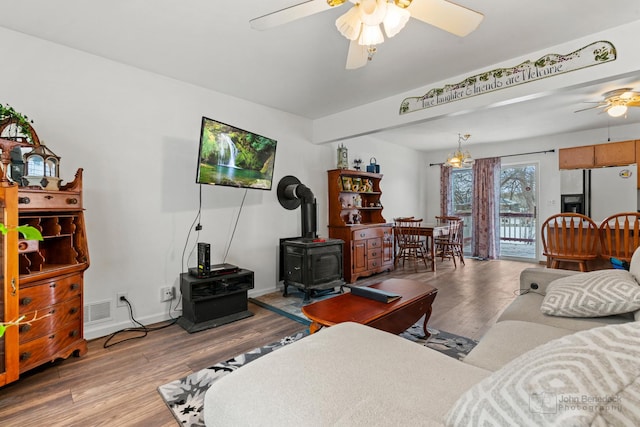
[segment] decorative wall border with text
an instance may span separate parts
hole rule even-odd
[[[460,100],[506,88],[526,83],[615,60],[617,56],[616,50],[612,43],[605,41],[598,41],[566,55],[548,54],[534,62],[526,61],[512,68],[501,68],[469,77],[459,83],[446,85],[442,88],[433,88],[421,97],[410,97],[403,100],[400,107],[400,115]]]

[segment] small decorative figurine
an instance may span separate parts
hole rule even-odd
[[[348,150],[345,146],[341,144],[337,149],[337,156],[338,154],[337,163],[337,168],[340,169],[348,169]]]
[[[356,192],[362,191],[362,182],[361,178],[357,177],[353,177],[352,180],[352,182],[351,191]]]
[[[343,191],[352,191],[352,182],[351,178],[347,177],[342,177],[342,187]]]
[[[361,159],[354,159],[354,169],[358,171],[362,170],[361,169],[361,165],[362,161]]]
[[[367,172],[376,173],[380,173],[380,166],[381,165],[377,164],[377,161],[375,157],[372,157],[370,160],[370,164],[366,166],[366,168]]]

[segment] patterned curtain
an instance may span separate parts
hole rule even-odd
[[[472,237],[472,256],[484,259],[496,259],[500,256],[499,249],[499,207],[501,162],[499,157],[475,160],[473,167],[473,182]]]
[[[450,172],[451,168],[446,166],[444,164],[440,166],[440,187],[441,191],[440,204],[440,216],[448,216],[452,206],[451,178],[451,174]]]

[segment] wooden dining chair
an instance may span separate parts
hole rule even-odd
[[[551,268],[559,268],[560,262],[567,262],[578,263],[580,271],[588,271],[587,262],[598,258],[597,250],[599,238],[598,227],[592,219],[579,213],[560,213],[547,218],[542,225],[541,232],[541,238],[543,245],[543,253],[547,258],[547,266]]]
[[[400,251],[400,243],[399,245],[400,234],[399,232],[394,230],[394,242],[395,246],[394,251],[394,257],[398,258]],[[414,216],[407,216],[405,217],[399,217],[393,218],[394,224],[394,228],[400,222],[411,220],[415,218]]]
[[[441,257],[442,261],[446,258],[451,259],[457,269],[456,256],[464,266],[465,262],[463,252],[463,231],[464,221],[459,217],[450,217],[435,217],[440,222],[447,222],[449,227],[448,235],[439,237],[434,240],[436,247],[436,254]]]
[[[403,268],[407,259],[413,262],[416,269],[420,259],[427,268],[428,252],[424,244],[418,229],[419,229],[422,223],[422,219],[411,218],[394,218],[394,232],[396,237],[397,253],[394,262],[394,266],[397,266],[399,261],[402,260]]]
[[[601,247],[600,252],[601,257],[609,260],[613,257],[629,263],[634,252],[640,245],[640,213],[636,212],[626,212],[615,214],[608,217],[600,224],[599,229],[600,243]]]
[[[461,221],[461,217],[455,216],[435,216],[437,223],[442,224],[448,224],[450,227],[453,222]],[[434,238],[436,242],[441,241],[448,241],[449,237],[445,235]]]

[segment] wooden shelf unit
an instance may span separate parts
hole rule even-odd
[[[329,218],[329,237],[344,240],[343,262],[345,281],[352,284],[360,277],[369,276],[376,273],[393,270],[393,231],[392,224],[386,222],[383,216],[382,193],[380,186],[382,174],[343,169],[328,170]],[[360,217],[359,223],[354,223],[354,214]],[[356,206],[356,200],[359,196],[362,206]],[[356,192],[353,188],[354,181],[358,187]]]
[[[382,211],[380,182],[382,178],[381,174],[371,173],[351,170],[338,169],[328,171],[329,183],[328,189],[329,193],[329,226],[339,226],[352,225],[353,219],[353,214],[359,213],[361,216],[360,224],[377,224],[385,222]],[[354,191],[353,187],[357,181],[360,186],[366,186],[366,182],[370,183],[370,191]],[[361,197],[361,206],[356,206],[355,197]],[[346,188],[345,182],[351,182],[351,188]]]
[[[0,197],[4,205],[1,209],[4,223],[8,225],[32,225],[42,233],[44,240],[33,244],[18,244],[17,233],[10,233],[4,237],[2,247],[3,279],[4,285],[0,293],[0,306],[2,310],[2,321],[12,321],[23,315],[26,319],[39,318],[30,324],[9,327],[0,342],[0,386],[17,380],[22,373],[59,358],[83,355],[88,351],[83,329],[83,273],[89,266],[89,259],[82,202],[82,169],[78,169],[73,181],[61,187],[59,192],[28,188],[19,188],[14,184],[0,185]]]

